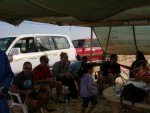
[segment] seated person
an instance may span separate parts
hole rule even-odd
[[[147,65],[147,61],[144,56],[143,52],[139,51],[137,51],[136,54],[136,60],[132,63],[129,74],[130,74],[130,77],[134,77],[136,80],[141,81],[148,82],[146,83],[150,82],[150,73],[148,72],[149,68]]]
[[[87,58],[88,57],[84,56],[80,59],[82,60],[78,60],[74,62],[69,65],[69,70],[73,76],[75,81],[77,82],[79,89],[80,87],[80,77],[79,73],[80,75],[80,70],[82,70],[82,69],[87,62]]]
[[[45,103],[47,103],[48,98],[48,94],[46,94],[45,90],[41,88],[37,85],[34,84],[32,70],[32,66],[30,62],[25,62],[23,65],[23,71],[21,72],[17,75],[15,77],[12,83],[10,90],[10,92],[20,94],[20,96],[23,102],[24,102],[28,94],[28,97],[25,103],[29,106],[28,107],[29,113],[33,113],[41,107],[45,105]]]
[[[130,77],[134,77],[133,70],[135,68],[137,68],[139,64],[140,61],[145,61],[143,60],[147,61],[146,60],[143,53],[139,51],[137,51],[136,54],[136,60],[132,62],[129,72]],[[137,64],[138,64],[138,65],[137,66]],[[136,67],[135,66],[136,64]]]
[[[101,73],[98,78],[98,82],[102,83],[105,82],[103,83],[107,83],[111,86],[114,85],[115,79],[116,78],[119,73],[120,75],[121,70],[120,72],[120,65],[117,63],[118,57],[116,54],[112,54],[110,57],[110,61],[106,62],[103,64],[102,63],[101,69]]]
[[[62,90],[62,83],[60,81],[56,81],[53,75],[53,78],[50,71],[50,67],[49,69],[48,64],[49,60],[47,56],[41,56],[40,59],[40,64],[33,69],[34,79],[36,83],[43,87],[46,87],[49,92],[49,88],[55,88],[56,86],[57,94],[57,98],[59,101],[61,96]]]
[[[56,78],[56,80],[61,81],[63,85],[64,85],[68,86],[70,91],[70,95],[72,98],[76,98],[77,96],[77,90],[75,84],[74,79],[72,75],[69,71],[69,68],[68,57],[67,53],[62,52],[60,55],[60,58],[61,60],[55,63],[54,64],[52,71],[53,72],[53,76],[57,77]]]

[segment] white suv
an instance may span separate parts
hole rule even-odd
[[[75,55],[76,57],[76,51],[71,41],[68,36],[63,35],[45,34],[31,34],[29,35],[24,35],[8,37],[0,38],[0,49],[5,51],[8,56],[10,63],[12,69],[15,74],[21,71],[22,70],[22,66],[25,61],[29,61],[32,63],[33,67],[33,68],[39,64],[40,63],[39,60],[40,56],[45,55],[47,55],[50,60],[49,63],[50,66],[53,66],[54,63],[60,60],[60,54],[61,52],[65,52],[68,53],[70,63],[71,62],[76,60]]]

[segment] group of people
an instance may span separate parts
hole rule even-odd
[[[69,62],[67,53],[62,52],[60,55],[60,61],[56,62],[53,66],[52,70],[51,71],[48,65],[49,61],[49,60],[47,56],[41,56],[39,60],[41,62],[34,68],[32,68],[32,63],[28,61],[24,62],[23,65],[22,72],[21,72],[14,76],[13,72],[12,71],[6,54],[2,51],[0,51],[0,58],[1,64],[3,64],[1,67],[2,70],[0,75],[0,88],[3,89],[1,88],[7,89],[7,92],[5,89],[5,93],[4,94],[1,90],[0,93],[0,113],[9,113],[9,110],[6,97],[4,96],[6,95],[8,91],[19,94],[21,98],[22,102],[24,102],[28,105],[28,109],[29,113],[33,113],[40,109],[42,107],[44,107],[48,112],[52,112],[55,110],[49,106],[49,98],[50,94],[49,93],[51,88],[56,88],[57,98],[58,101],[63,101],[62,95],[62,91],[63,85],[69,87],[70,92],[68,96],[68,99],[73,99],[78,97],[78,93],[79,93],[77,89],[76,83],[78,84],[78,88],[80,91],[80,93],[83,98],[83,102],[82,106],[81,113],[85,113],[86,109],[90,100],[92,103],[91,107],[89,108],[88,113],[91,113],[97,103],[97,86],[94,81],[92,76],[93,68],[92,64],[87,64],[87,57],[83,57],[72,63]],[[17,102],[18,100],[14,97],[13,96],[13,100]],[[79,72],[80,69],[80,74]]]
[[[98,82],[100,86],[102,91],[103,91],[103,83],[109,84],[109,86],[111,86],[115,84],[115,80],[119,75],[120,77],[121,71],[120,64],[116,61],[118,61],[118,57],[117,54],[111,54],[110,57],[110,61],[105,62],[100,66],[100,70],[101,70],[98,78]],[[148,63],[143,53],[144,52],[138,51],[136,53],[136,57],[134,62],[132,62],[130,67],[128,67],[129,71],[129,77],[132,78],[133,78],[138,81],[150,82],[150,76],[137,76],[134,71],[140,67],[146,67],[147,63]],[[150,75],[150,73],[147,72],[147,75]],[[139,71],[139,75],[140,74],[142,75],[142,71],[141,74]],[[148,69],[149,71],[149,66]]]
[[[82,58],[78,56],[76,61],[72,63],[69,62],[67,53],[63,52],[60,55],[60,61],[56,62],[53,66],[51,71],[48,65],[49,61],[49,60],[47,56],[41,56],[39,60],[41,64],[37,65],[33,70],[31,62],[26,61],[23,65],[23,71],[18,74],[14,76],[13,72],[12,71],[7,57],[5,53],[6,52],[0,51],[0,59],[2,66],[1,64],[0,79],[0,113],[9,113],[9,111],[7,103],[5,96],[5,91],[6,93],[9,89],[11,93],[18,93],[21,97],[23,103],[26,99],[26,105],[27,103],[28,107],[29,113],[33,113],[41,107],[45,107],[49,112],[51,112],[55,110],[50,107],[49,106],[49,98],[50,94],[49,93],[51,88],[56,88],[57,98],[58,101],[63,101],[62,95],[63,85],[69,87],[70,92],[68,96],[68,99],[73,99],[78,97],[78,95],[79,91],[82,98],[82,106],[81,113],[87,113],[91,113],[95,107],[97,103],[97,95],[98,93],[97,88],[98,86],[94,80],[92,76],[93,70],[93,66],[91,63],[87,63],[87,58],[88,57],[84,56]],[[110,56],[110,61],[108,61],[104,63],[100,66],[101,72],[99,76],[98,81],[102,86],[102,83],[107,83],[111,86],[114,85],[115,79],[121,72],[119,63],[117,63],[118,59],[118,57],[115,53]],[[132,64],[130,70],[130,75],[132,76],[133,69],[137,63],[141,60],[146,60],[143,53],[138,51],[136,55],[136,59]],[[88,107],[89,102],[91,102],[91,106],[89,108],[87,112],[86,112],[86,108]],[[136,77],[141,80],[146,80],[139,77],[140,78]],[[78,92],[77,87],[77,85],[79,90]],[[28,96],[27,100],[26,98]]]

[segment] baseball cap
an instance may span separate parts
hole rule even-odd
[[[47,56],[41,56],[40,58],[40,62],[48,62],[49,60]]]

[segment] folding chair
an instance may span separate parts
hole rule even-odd
[[[22,108],[23,112],[24,113],[28,113],[28,108],[26,104],[25,105],[26,99],[29,97],[27,96],[23,104],[22,100],[21,102],[21,98],[20,95],[16,93],[12,93],[9,91],[8,93],[10,94],[12,102],[11,100],[11,107],[10,105],[11,111],[13,111],[13,107],[16,106],[20,106]],[[17,98],[18,102],[15,102],[13,96]],[[43,109],[41,108],[40,107],[41,113],[44,113]]]

